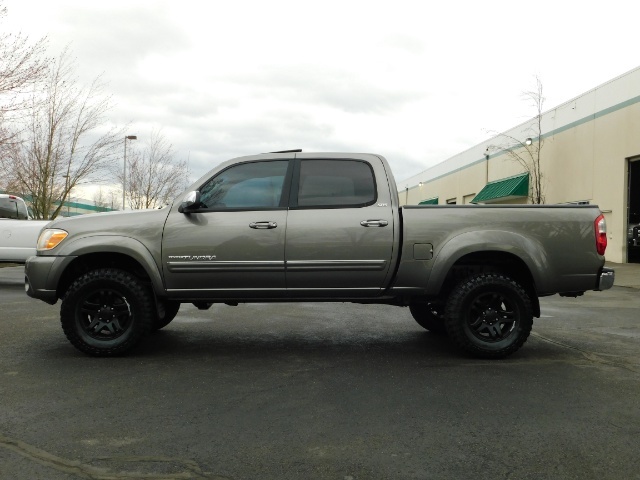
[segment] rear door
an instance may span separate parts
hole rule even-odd
[[[354,155],[347,158],[330,155],[298,154],[296,158],[287,224],[286,257],[287,296],[302,297],[357,297],[378,295],[384,285],[392,263],[395,225],[386,173],[379,159],[370,155]]]

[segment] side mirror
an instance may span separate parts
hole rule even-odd
[[[178,212],[188,214],[197,209],[201,206],[200,195],[201,195],[199,191],[191,191],[184,197],[182,202],[178,209]]]

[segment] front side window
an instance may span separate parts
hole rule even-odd
[[[200,189],[202,208],[207,209],[227,209],[232,208],[243,209],[276,208],[280,205],[281,195],[289,161],[270,161],[268,162],[258,162],[236,165],[225,170],[211,179]]]
[[[361,161],[351,160],[302,160],[300,166],[300,176],[297,203],[298,207],[323,207],[327,208],[344,207],[356,207],[369,205],[375,202],[376,196],[376,190],[373,172],[369,164]]]

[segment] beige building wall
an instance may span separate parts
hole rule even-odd
[[[558,107],[543,114],[542,139],[542,164],[545,203],[550,204],[584,201],[598,205],[603,212],[607,221],[609,241],[606,258],[615,262],[625,262],[627,257],[628,160],[640,156],[640,67]],[[467,204],[489,182],[524,173],[524,168],[503,150],[496,149],[505,137],[498,136],[400,183],[400,203],[416,204],[425,199],[437,197],[441,206],[454,197],[457,204]],[[531,122],[520,125],[505,134],[523,140],[531,136]],[[526,197],[497,203],[527,203]],[[487,152],[496,152],[486,159]]]

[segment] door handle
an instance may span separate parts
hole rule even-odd
[[[368,227],[384,227],[388,225],[388,221],[384,220],[366,220],[360,222],[361,226]]]
[[[249,224],[250,228],[257,229],[272,229],[277,227],[277,223],[272,221],[261,221],[259,222],[252,222]]]

